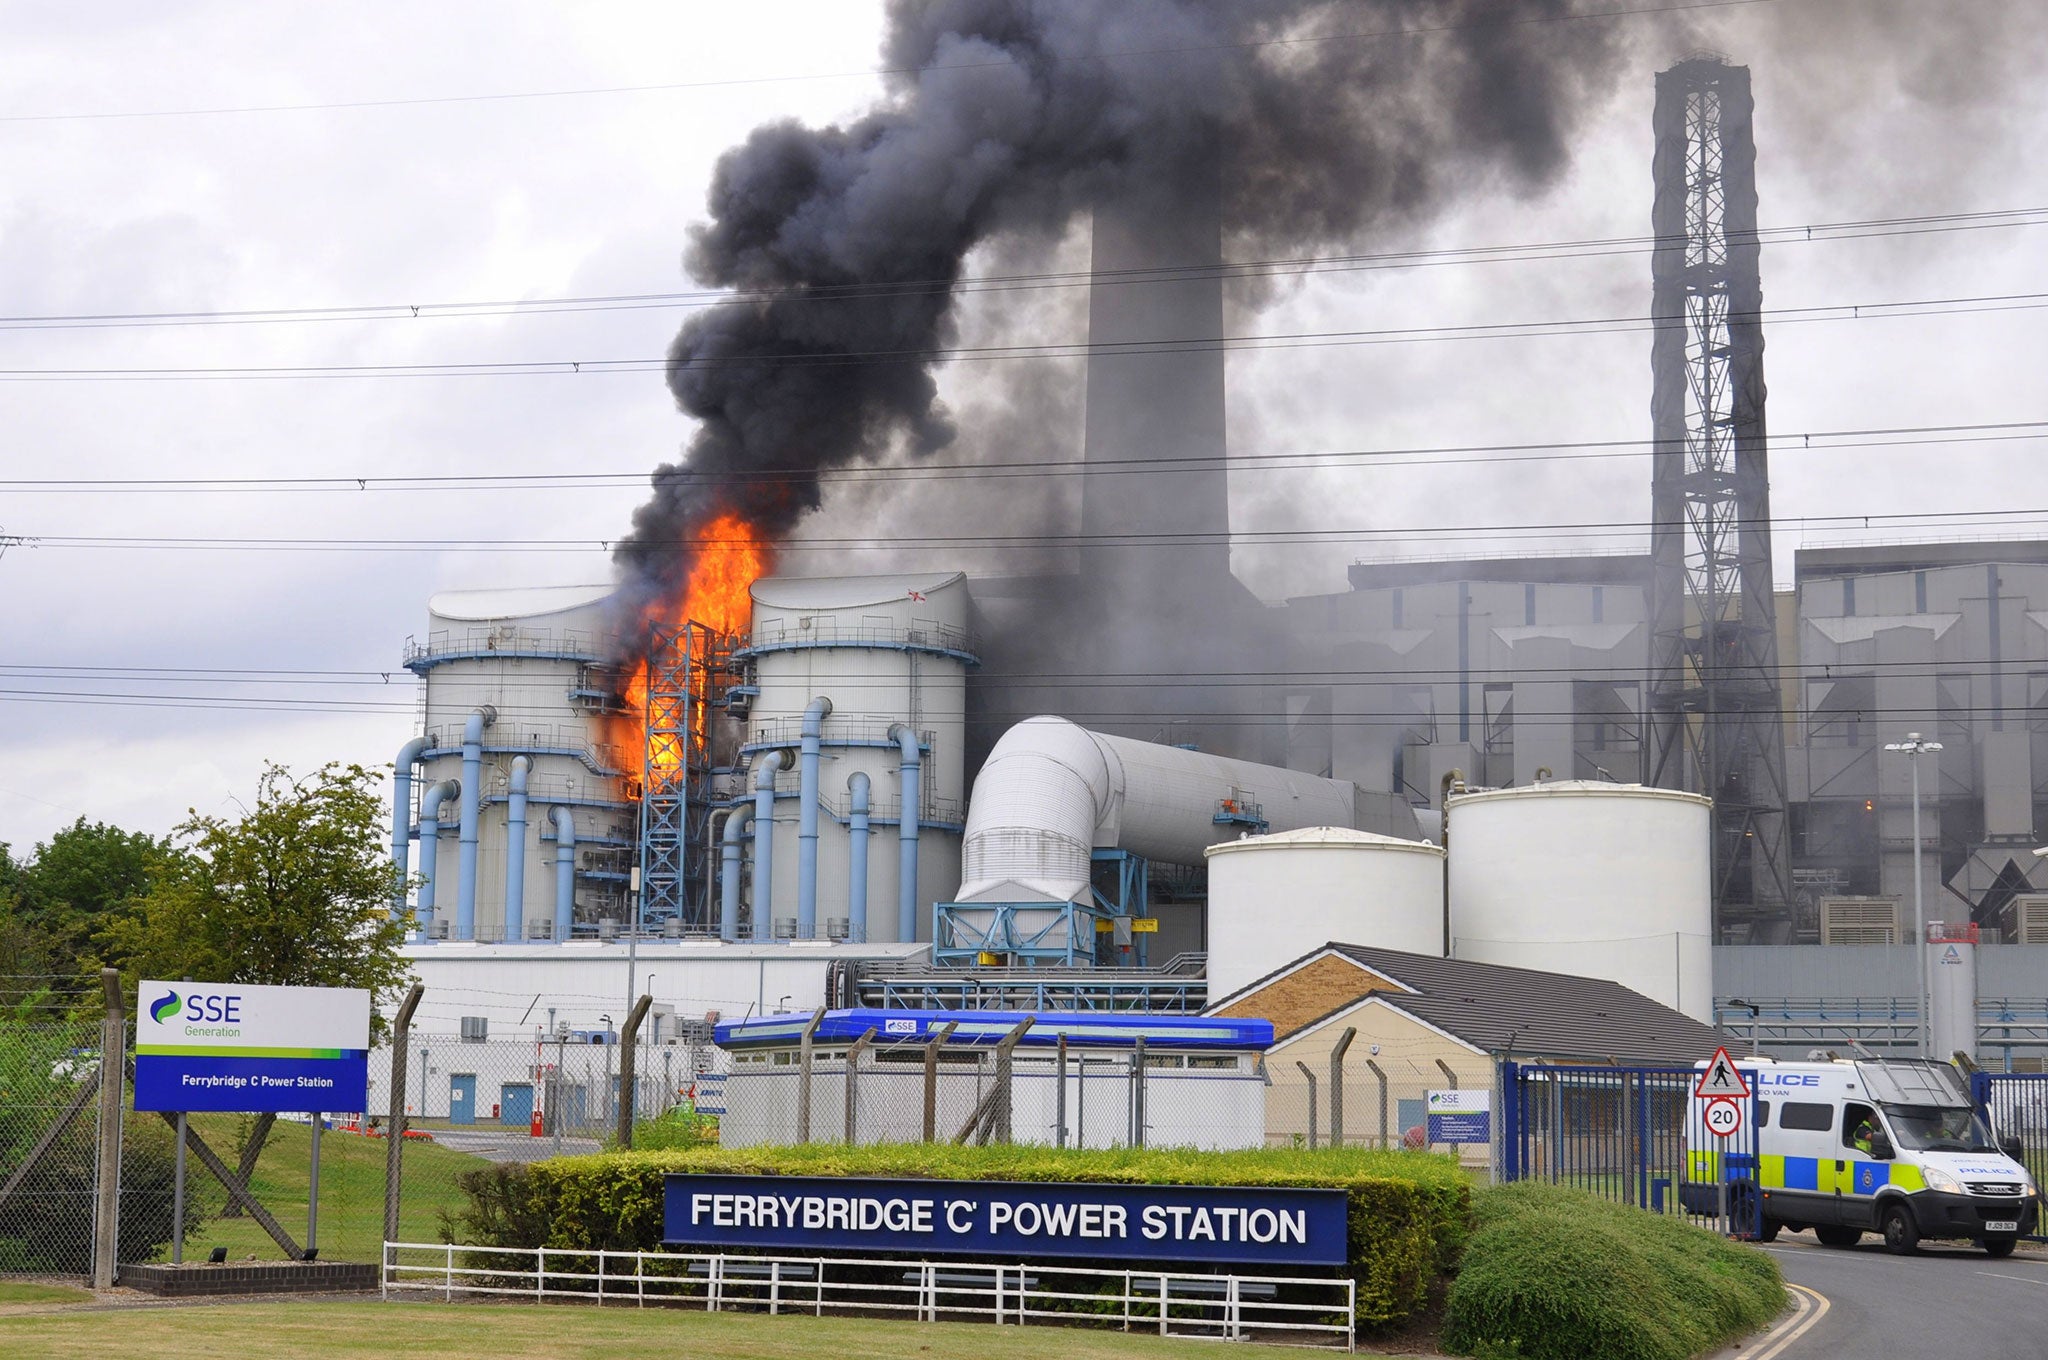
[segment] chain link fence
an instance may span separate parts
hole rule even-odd
[[[0,1022],[0,1273],[85,1277],[91,1269],[97,1185],[99,1026],[94,1022],[49,1015]]]

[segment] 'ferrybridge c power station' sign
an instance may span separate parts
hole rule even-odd
[[[370,997],[367,990],[146,981],[139,988],[136,1046],[135,1107],[138,1111],[239,1112],[360,1112],[366,1108]]]
[[[1133,1259],[1331,1265],[1345,1262],[1347,1196],[1342,1190],[674,1174],[666,1177],[664,1242],[679,1246],[910,1254],[968,1254],[991,1258]]]

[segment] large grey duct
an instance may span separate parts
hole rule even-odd
[[[1241,827],[1215,820],[1226,802],[1255,809],[1273,833],[1314,826],[1356,826],[1358,790],[1351,783],[1087,730],[1061,717],[1041,716],[1016,724],[998,741],[974,783],[963,844],[963,877],[957,901],[1082,901],[1090,891],[1090,856],[1095,847],[1117,847],[1163,863],[1200,864],[1205,847],[1233,837]]]

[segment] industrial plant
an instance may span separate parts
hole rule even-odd
[[[392,848],[428,1015],[452,1030],[476,994],[542,998],[549,1024],[591,1025],[652,975],[677,1032],[812,1008],[1197,1013],[1330,944],[1600,979],[1786,1054],[1849,1044],[1912,1052],[1931,1004],[1940,1045],[1993,1067],[2038,1066],[2048,1052],[2048,868],[2035,854],[2048,775],[2048,542],[1907,544],[1798,550],[1788,591],[1773,582],[1753,117],[1747,69],[1697,56],[1657,76],[1650,203],[1654,230],[1647,554],[1356,562],[1342,591],[1264,603],[1230,577],[1224,354],[1164,342],[1220,332],[1224,268],[1211,147],[1183,146],[1183,161],[1095,213],[1096,299],[1088,364],[1083,568],[1075,577],[980,578],[952,569],[860,575],[778,575],[769,565],[783,522],[726,505],[700,484],[680,564],[598,585],[437,593],[404,658],[423,686],[421,732],[397,753]],[[1263,667],[1226,685],[1238,648],[1218,640],[1255,639]],[[1184,459],[1165,495],[1137,467]]]

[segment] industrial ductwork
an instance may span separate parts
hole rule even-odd
[[[866,772],[856,771],[848,777],[849,804],[848,895],[848,940],[853,943],[865,943],[868,906],[868,860],[870,829],[870,777]]]
[[[819,772],[824,718],[833,712],[833,703],[828,697],[813,698],[803,712],[801,725],[796,938],[809,940],[816,936],[819,793]]]
[[[522,754],[513,758],[510,769],[508,807],[508,834],[506,856],[505,897],[502,918],[507,938],[517,939],[527,935],[524,919],[524,883],[529,772],[531,761]]]
[[[422,880],[417,899],[417,930],[422,937],[431,937],[438,880],[440,876],[438,850],[442,808],[449,798],[460,798],[463,786],[456,780],[442,780],[429,787],[423,795],[420,814],[420,861]]]
[[[430,744],[425,737],[414,737],[402,746],[394,761],[392,816],[391,823],[391,856],[394,868],[392,915],[394,919],[404,918],[407,907],[407,880],[409,876],[409,845],[412,819],[411,792],[414,766],[420,762]]]
[[[1199,864],[1204,848],[1254,828],[1277,832],[1315,826],[1356,826],[1356,786],[1280,768],[1088,731],[1065,719],[1041,715],[1016,724],[998,741],[975,782],[964,837],[960,902],[1083,901],[1090,891],[1090,855],[1096,847],[1115,847],[1161,862]]]
[[[557,841],[556,860],[557,877],[553,937],[556,942],[568,941],[573,930],[574,874],[576,847],[576,833],[573,811],[565,806],[557,805],[550,810]]]
[[[899,903],[898,940],[902,942],[916,941],[917,886],[921,805],[921,752],[917,733],[907,725],[895,724],[888,729],[888,737],[899,744],[901,799],[899,818]]]
[[[463,732],[459,846],[460,853],[454,938],[467,941],[474,938],[475,907],[477,883],[482,746],[483,731],[495,722],[498,712],[491,705],[483,705],[474,710],[466,720]]]
[[[754,842],[752,938],[759,943],[772,939],[773,889],[773,843],[775,786],[777,774],[790,766],[790,753],[784,748],[764,752],[754,770],[755,802],[753,820]]]

